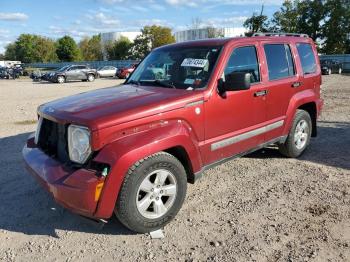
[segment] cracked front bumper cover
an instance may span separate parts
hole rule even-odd
[[[95,197],[96,186],[101,182],[101,178],[97,177],[95,171],[84,169],[75,169],[66,166],[45,154],[38,148],[36,146],[34,142],[34,134],[28,140],[22,151],[25,164],[27,169],[54,198],[56,202],[75,213],[85,216],[93,218],[96,210],[97,204]]]

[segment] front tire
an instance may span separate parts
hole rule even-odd
[[[65,77],[63,76],[58,76],[57,79],[57,83],[61,84],[65,82]]]
[[[312,131],[312,122],[309,113],[303,110],[297,110],[296,114],[294,118],[293,123],[288,136],[284,144],[279,144],[279,149],[280,153],[288,157],[292,158],[296,158],[300,156],[306,149],[310,142]]]
[[[129,170],[124,179],[124,181],[118,197],[114,212],[121,223],[133,231],[141,233],[148,233],[163,227],[173,219],[180,209],[184,201],[187,188],[187,178],[185,169],[177,158],[165,152],[159,152],[143,159],[134,164]]]
[[[89,74],[87,77],[87,81],[89,82],[93,82],[95,80],[95,76],[93,74]]]

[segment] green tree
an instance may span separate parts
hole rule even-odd
[[[51,39],[43,37],[39,37],[37,40],[38,49],[37,51],[38,61],[41,62],[54,62],[58,61],[58,58],[56,52],[56,42]]]
[[[322,48],[322,51],[327,54],[342,54],[350,51],[350,42],[349,38],[350,30],[350,0],[329,0],[326,4],[326,10],[327,10],[325,22],[323,26],[323,33],[325,38],[325,42]]]
[[[122,36],[120,39],[114,42],[107,44],[105,50],[106,48],[107,55],[109,60],[120,60],[129,59],[131,55],[131,49],[133,45],[131,41],[127,38]]]
[[[243,26],[249,30],[248,33],[245,34],[248,36],[250,36],[258,32],[267,32],[268,30],[268,17],[265,15],[263,15],[264,7],[265,6],[262,6],[260,14],[253,13],[252,17],[248,18],[243,24]]]
[[[57,57],[55,53],[55,42],[51,39],[36,35],[28,34],[21,34],[14,43],[9,44],[6,48],[5,55],[6,59],[13,60],[19,60],[25,63],[38,62],[43,62],[56,61]]]
[[[321,23],[325,17],[325,0],[307,0],[301,1],[295,0],[293,1],[288,0],[284,1],[280,10],[274,13],[271,23],[271,31],[277,32],[296,33],[302,33],[307,34],[315,41],[322,36]]]
[[[94,61],[101,60],[103,59],[103,55],[101,41],[101,35],[99,34],[100,35],[95,35],[90,38],[87,37],[80,41],[79,46],[82,57],[83,60],[88,61]]]
[[[5,55],[1,53],[0,54],[0,60],[5,60]]]
[[[133,58],[140,59],[147,55],[152,49],[168,44],[174,43],[175,39],[171,32],[171,28],[153,25],[151,26],[145,26],[141,31],[142,34],[135,39],[133,47]]]
[[[40,57],[38,55],[38,47],[36,46],[38,38],[36,35],[26,34],[21,34],[18,38],[15,43],[15,51],[17,60],[19,60],[25,63],[38,62],[40,61]]]
[[[63,38],[58,39],[57,44],[56,54],[60,61],[64,61],[68,62],[75,61],[79,61],[81,58],[80,51],[76,43],[72,37],[68,36],[61,37]]]
[[[306,0],[298,3],[298,11],[300,15],[298,22],[299,33],[304,33],[308,35],[315,41],[322,36],[322,32],[321,25],[325,18],[326,11],[325,6],[325,0]]]
[[[294,1],[290,1],[286,0],[288,1],[284,1],[279,11],[275,12],[271,21],[272,26],[271,27],[271,31],[276,32],[280,32],[295,33],[299,32],[298,23],[299,18],[298,7],[297,8],[298,2]]]
[[[7,60],[11,60],[16,61],[17,59],[16,51],[16,47],[15,43],[11,43],[7,45],[5,49],[5,59]]]

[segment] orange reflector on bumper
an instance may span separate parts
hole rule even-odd
[[[104,181],[99,182],[96,186],[95,193],[95,201],[97,202],[99,200],[102,190],[104,183]]]

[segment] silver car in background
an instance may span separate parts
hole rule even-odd
[[[113,66],[103,66],[99,68],[98,67],[97,72],[99,77],[114,77],[116,76],[117,68]]]

